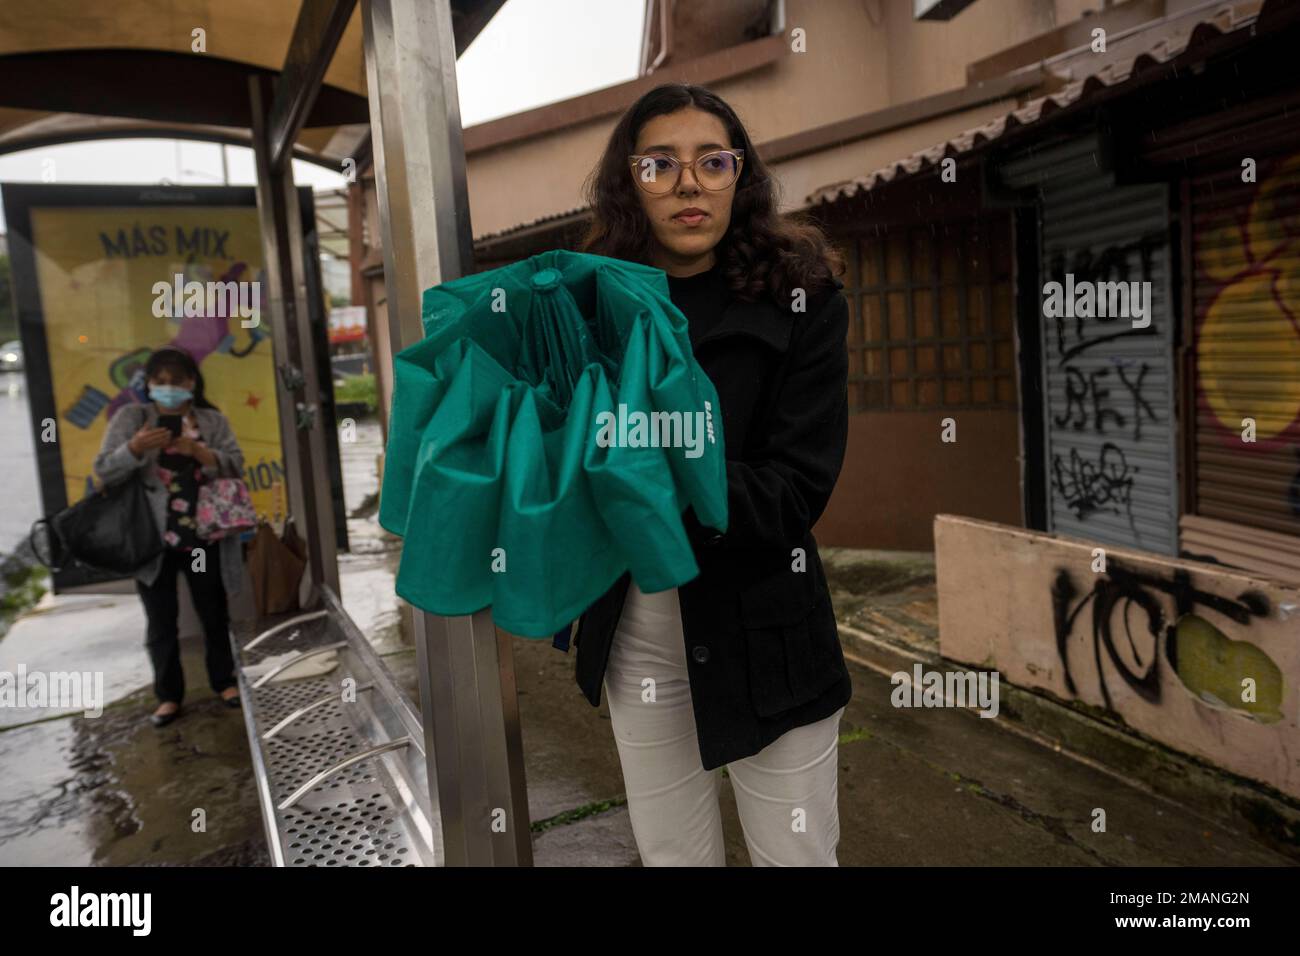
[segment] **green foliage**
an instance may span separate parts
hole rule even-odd
[[[48,583],[48,573],[43,566],[33,565],[8,572],[5,576],[3,592],[0,596],[0,638],[6,633],[10,624],[21,614],[36,604],[45,593]]]
[[[348,402],[364,402],[369,412],[375,412],[378,403],[376,378],[373,373],[352,376],[347,376],[342,383],[335,385],[334,396],[336,404]]]

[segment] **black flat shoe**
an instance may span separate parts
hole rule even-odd
[[[222,698],[224,703],[228,708],[235,709],[241,707],[241,697],[237,694],[228,698]]]
[[[176,711],[163,715],[156,714],[151,714],[149,718],[154,727],[160,728],[165,726],[176,720],[181,714],[179,707]]]

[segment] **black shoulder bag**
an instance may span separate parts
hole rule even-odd
[[[80,501],[54,515],[34,522],[29,538],[32,548],[40,562],[55,571],[61,570],[70,563],[79,564],[94,570],[129,575],[155,558],[165,548],[143,482],[137,471],[126,479],[97,490]]]

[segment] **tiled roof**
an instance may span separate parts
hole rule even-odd
[[[507,228],[475,237],[474,242],[479,242],[491,239],[503,238],[521,232],[525,230],[549,222],[569,218],[589,211],[590,207],[586,206],[581,206],[567,210],[547,215],[539,218],[514,225]]]
[[[1145,71],[1168,63],[1225,34],[1247,31],[1241,38],[1254,37],[1256,25],[1287,4],[1297,7],[1296,0],[1242,0],[1209,4],[1108,37],[1106,54],[1095,54],[1088,47],[1063,53],[1040,64],[1046,74],[1064,86],[996,119],[860,177],[823,186],[806,197],[809,205],[829,203],[859,195],[879,186],[934,168],[946,157],[958,158],[985,146],[1022,127],[1033,125],[1068,107],[1083,104],[1103,90],[1112,90],[1134,81]]]

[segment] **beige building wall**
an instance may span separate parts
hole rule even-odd
[[[908,0],[788,0],[787,33],[801,29],[806,52],[790,52],[774,64],[709,86],[733,106],[757,144],[892,106],[966,86],[966,65],[1036,36],[1060,23],[1058,7],[1071,15],[1089,4],[1083,0],[979,0],[950,22],[914,22]],[[618,116],[608,117],[469,155],[467,173],[474,236],[482,236],[583,206],[582,185],[596,163]],[[786,209],[801,207],[808,192],[830,182],[852,179],[1005,113],[1018,104],[1004,100],[775,165]],[[667,82],[679,80],[672,58],[655,75]]]
[[[882,8],[890,71],[889,95],[892,103],[900,103],[966,86],[966,65],[1054,28],[1059,22],[1055,7],[1065,5],[1045,0],[977,0],[952,20],[943,22],[917,21],[911,16],[912,4],[879,0],[869,5]]]
[[[951,515],[937,515],[935,522],[940,648],[943,658],[982,669],[996,669],[1005,680],[1022,687],[1037,688],[1059,699],[1103,709],[1120,718],[1128,729],[1295,797],[1300,797],[1300,692],[1294,680],[1300,669],[1300,590],[1230,569],[1124,549],[1106,549],[1106,570],[1098,570],[1095,543],[1047,535]]]

